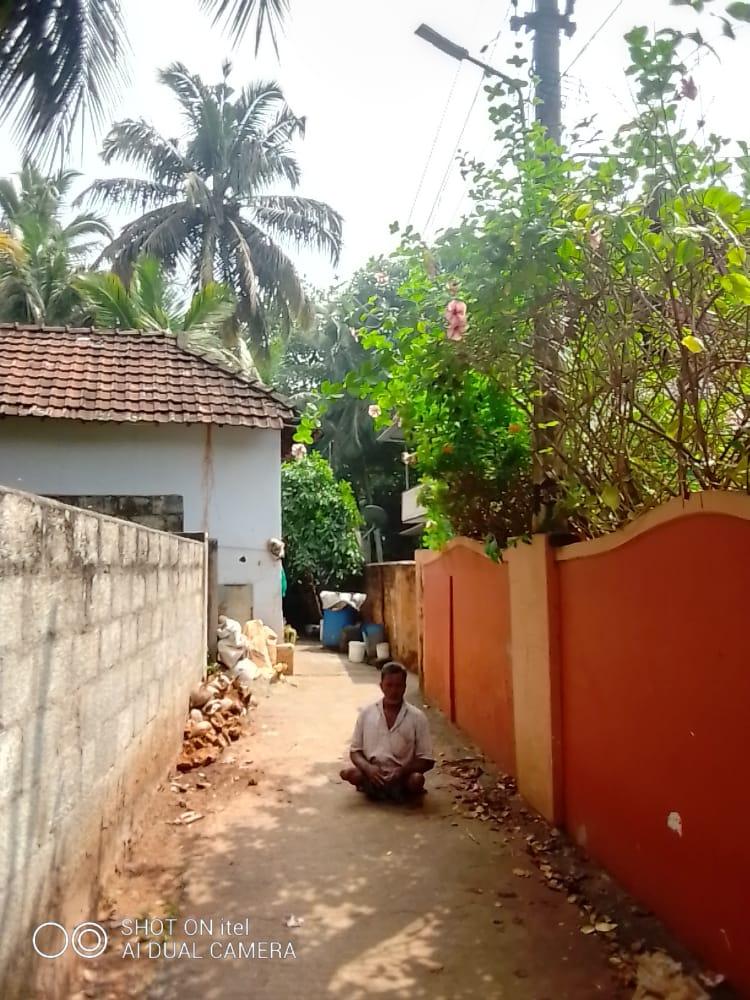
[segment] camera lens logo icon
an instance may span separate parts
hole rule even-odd
[[[78,956],[87,959],[95,959],[105,952],[108,942],[108,932],[98,923],[88,921],[76,925],[71,934],[59,923],[49,920],[36,928],[32,937],[32,946],[39,956],[46,959],[56,959],[62,956],[70,946]],[[48,928],[54,929],[52,933],[48,931],[44,936],[44,940],[40,944],[39,935]]]

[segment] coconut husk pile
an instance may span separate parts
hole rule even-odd
[[[253,697],[248,687],[239,676],[232,680],[227,673],[220,672],[193,690],[190,696],[190,712],[185,726],[183,748],[176,765],[178,771],[184,772],[203,767],[216,761],[226,747],[239,738],[242,730],[242,722],[253,702]]]

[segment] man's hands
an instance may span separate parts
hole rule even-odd
[[[369,781],[376,787],[382,788],[391,783],[393,778],[388,776],[381,768],[374,764],[367,762],[366,766],[363,770]]]
[[[359,770],[375,787],[384,788],[391,778],[377,765],[370,762],[361,751],[356,751],[351,754],[352,762]]]
[[[386,771],[368,760],[360,750],[351,754],[351,761],[360,771],[375,787],[382,788],[399,783],[404,783],[414,773],[424,774],[434,766],[434,762],[416,757],[406,764],[391,771]]]

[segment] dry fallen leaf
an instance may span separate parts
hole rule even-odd
[[[712,989],[717,987],[724,983],[726,978],[723,974],[707,971],[698,975],[698,979],[707,987]]]
[[[595,930],[599,933],[610,933],[616,930],[618,925],[614,923],[606,921],[597,921],[594,926]]]
[[[581,928],[581,933],[585,935],[590,935],[596,933],[596,928],[592,925],[586,925]]]
[[[512,870],[514,875],[520,878],[529,878],[532,874],[527,870],[519,868],[515,868]]]

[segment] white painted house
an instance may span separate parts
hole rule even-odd
[[[174,336],[165,333],[0,325],[0,483],[172,530],[205,532],[218,541],[219,601],[229,611],[261,618],[278,632],[282,626],[280,567],[267,548],[269,539],[281,537],[280,480],[282,433],[295,417],[288,404],[265,387],[183,347]]]

